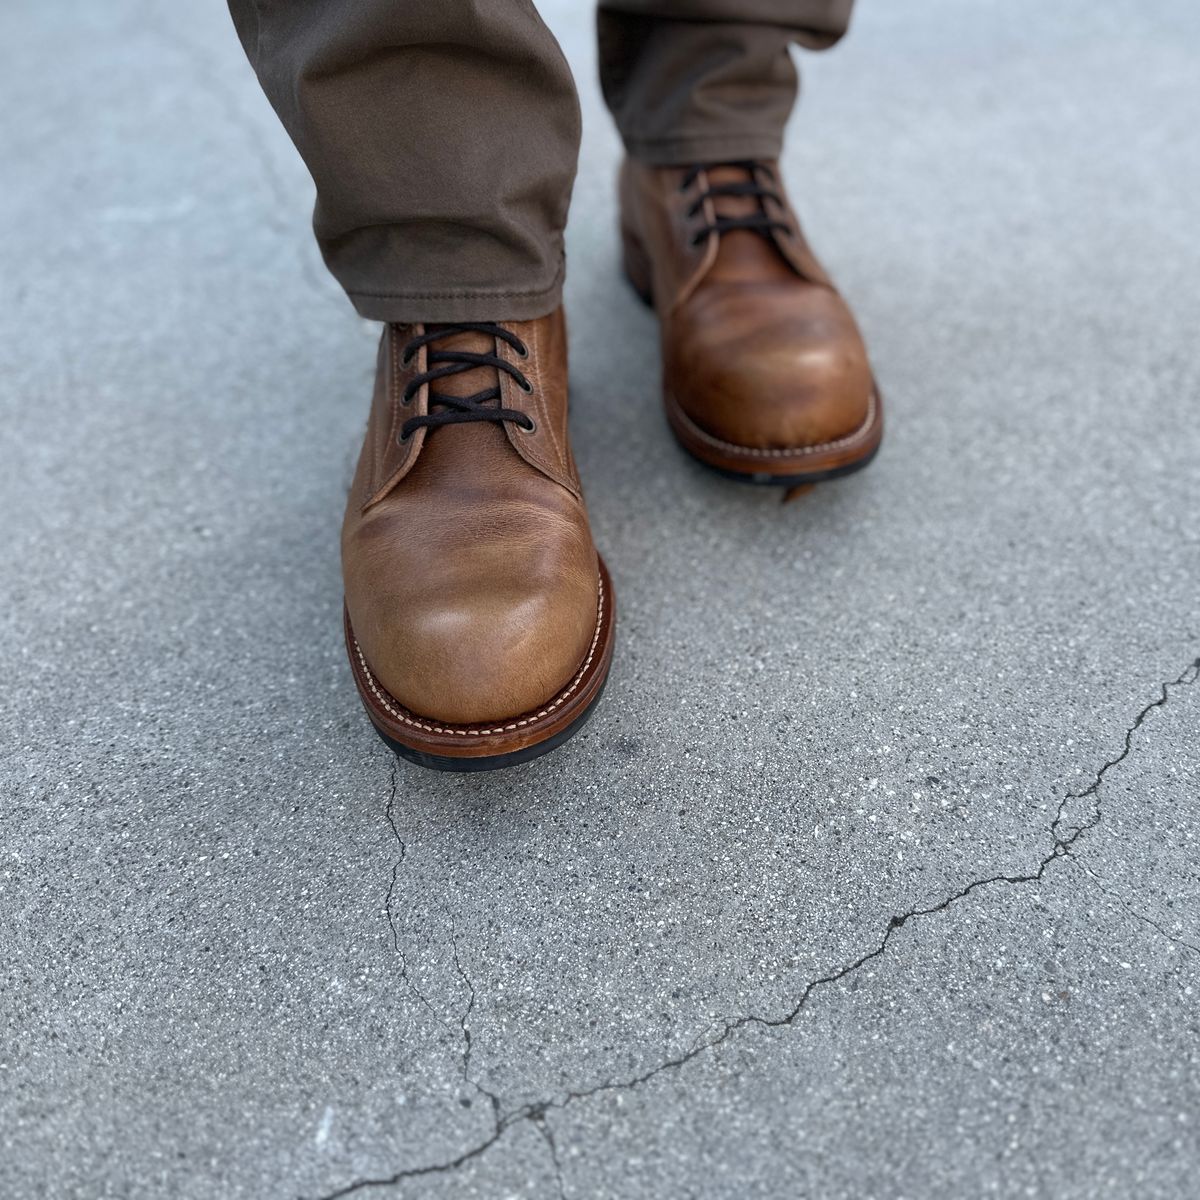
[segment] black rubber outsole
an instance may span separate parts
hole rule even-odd
[[[388,735],[372,721],[372,726],[380,738],[399,758],[427,769],[457,773],[475,773],[503,769],[532,761],[556,749],[576,734],[589,719],[604,693],[608,678],[606,674],[595,695],[586,707],[572,723],[547,739],[508,753],[488,756],[464,757],[429,754],[404,745]]]

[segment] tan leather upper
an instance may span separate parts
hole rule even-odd
[[[723,196],[694,207],[711,186],[749,181],[749,172],[735,166],[703,170],[686,190],[687,169],[651,167],[627,160],[620,181],[623,233],[644,258],[648,285],[661,320],[665,388],[696,426],[732,446],[774,450],[811,447],[833,442],[863,427],[874,386],[865,347],[851,312],[808,247],[780,181],[777,163],[765,164],[776,176],[767,186],[781,195],[782,205],[752,196]],[[742,229],[702,234],[719,217],[741,217],[761,211],[788,227],[768,234]]]
[[[387,326],[381,341],[375,390],[365,441],[348,502],[341,540],[346,601],[354,634],[372,672],[398,702],[415,714],[448,723],[488,722],[529,712],[553,698],[580,668],[596,629],[599,580],[596,555],[567,432],[567,366],[565,322],[561,310],[538,320],[504,324],[529,350],[525,358],[504,341],[474,332],[458,332],[436,343],[436,348],[498,354],[519,368],[531,386],[528,393],[507,373],[485,366],[435,381],[431,390],[464,397],[500,383],[503,406],[526,414],[536,425],[529,433],[513,422],[460,424],[418,429],[404,441],[399,437],[407,419],[428,412],[431,385],[422,386],[407,403],[403,397],[407,383],[427,368],[428,346],[404,363],[404,348],[425,326]]]

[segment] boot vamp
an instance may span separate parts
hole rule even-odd
[[[449,723],[492,722],[538,710],[566,687],[585,660],[597,623],[598,577],[596,557],[583,505],[572,493],[518,458],[498,424],[474,424],[443,427],[432,432],[417,464],[399,488],[369,510],[348,534],[343,550],[347,603],[354,633],[371,671],[394,698],[414,714]]]

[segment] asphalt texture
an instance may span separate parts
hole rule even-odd
[[[850,38],[829,55],[810,56],[784,165],[812,241],[858,311],[890,409],[886,446],[871,469],[793,501],[716,477],[676,449],[659,410],[656,324],[619,278],[612,187],[619,146],[598,99],[590,12],[573,0],[543,6],[578,71],[587,133],[570,237],[573,436],[598,540],[619,588],[619,648],[604,704],[580,736],[546,760],[488,776],[440,776],[394,761],[362,715],[342,646],[337,530],[365,416],[377,329],[357,319],[322,269],[308,230],[312,185],[255,84],[222,5],[23,0],[0,7],[0,210],[1,592],[0,619],[0,1196],[24,1198],[410,1198],[860,1200],[1188,1198],[1200,1187],[1200,427],[1199,12],[1189,0],[863,2]]]

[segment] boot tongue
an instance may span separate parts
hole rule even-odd
[[[456,396],[469,396],[499,387],[499,372],[495,367],[480,366],[436,380],[431,386],[431,391]],[[496,354],[495,339],[486,334],[473,331],[459,331],[445,334],[429,347],[429,353],[456,351],[477,354]],[[426,326],[427,332],[433,333],[449,328],[444,325],[431,324]]]
[[[439,481],[460,491],[467,491],[477,484],[478,479],[498,470],[503,470],[513,453],[502,424],[490,421],[474,421],[443,426],[429,431],[418,465],[422,478]],[[469,396],[499,388],[499,370],[490,366],[480,366],[438,379],[428,386],[431,393],[458,396]],[[471,331],[457,331],[440,338],[429,347],[429,353],[456,351],[478,354],[496,354],[496,340],[487,334]],[[424,328],[431,333],[448,328],[444,325],[430,324]],[[490,407],[501,407],[499,399],[483,402]],[[431,412],[442,411],[435,403],[431,403]],[[430,369],[449,364],[433,363]]]
[[[754,282],[766,279],[790,279],[793,273],[787,261],[777,248],[771,235],[749,230],[730,230],[720,235],[717,256],[710,273],[710,278],[731,282]],[[715,196],[711,202],[717,216],[737,218],[757,215],[772,211],[760,197],[751,196]],[[720,165],[705,169],[709,187],[756,182],[765,188],[771,188],[771,183],[762,172],[756,175],[745,167],[734,165]]]

